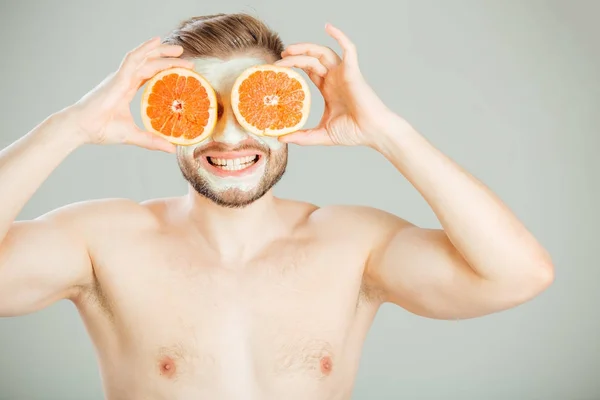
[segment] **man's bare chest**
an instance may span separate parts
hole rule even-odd
[[[371,312],[363,303],[361,261],[348,252],[335,251],[323,245],[286,244],[248,262],[223,261],[216,257],[205,256],[197,249],[179,245],[166,246],[157,242],[146,248],[130,248],[126,251],[116,251],[103,259],[96,272],[99,289],[97,306],[123,338],[118,339],[146,349],[149,363],[158,363],[157,372],[168,378],[172,376],[235,376],[239,379],[252,371],[266,379],[271,375],[280,377],[311,376],[317,380],[330,375],[338,365],[343,365],[348,343],[353,346],[367,326],[355,326],[370,319],[363,314]],[[251,382],[260,381],[261,377],[252,377]]]

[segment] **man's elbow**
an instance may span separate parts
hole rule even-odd
[[[537,269],[537,276],[536,280],[540,288],[540,292],[545,290],[554,283],[555,275],[554,264],[549,256],[545,256],[539,261],[536,267]]]
[[[554,281],[555,277],[554,265],[549,256],[543,255],[534,261],[529,263],[524,269],[525,276],[520,279],[521,285],[516,286],[522,288],[522,296],[524,297],[524,301],[534,298],[550,287]]]

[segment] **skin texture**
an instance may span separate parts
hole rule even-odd
[[[473,318],[512,308],[537,296],[553,281],[553,266],[546,251],[497,197],[482,184],[431,145],[403,119],[386,108],[361,76],[355,47],[343,33],[328,24],[327,32],[339,42],[343,54],[309,43],[291,45],[277,64],[305,69],[326,100],[325,114],[319,126],[283,137],[279,141],[301,145],[369,146],[386,158],[416,187],[438,217],[443,229],[423,229],[387,212],[367,207],[339,205],[323,207],[274,197],[270,189],[244,207],[235,207],[257,193],[256,186],[223,184],[197,168],[192,149],[180,149],[134,126],[128,105],[144,80],[172,65],[203,69],[211,83],[219,88],[224,111],[212,141],[198,145],[230,150],[241,144],[231,138],[244,138],[246,144],[262,149],[261,144],[245,134],[231,117],[226,83],[244,64],[258,61],[253,56],[239,55],[240,60],[208,60],[202,65],[178,58],[182,48],[159,45],[158,39],[146,42],[126,56],[120,69],[76,104],[53,115],[0,153],[0,187],[4,188],[0,216],[0,316],[10,317],[34,312],[65,298],[75,304],[97,349],[106,396],[111,399],[350,399],[362,344],[379,307],[388,301],[423,317],[442,319]],[[189,194],[137,203],[126,199],[98,200],[69,205],[31,221],[15,221],[16,216],[44,180],[69,154],[84,144],[115,144],[121,143],[175,153],[182,168],[188,166]],[[280,170],[288,159],[271,156],[263,171]],[[198,194],[193,185],[202,178],[217,200]],[[287,155],[285,146],[276,145],[270,154]],[[265,173],[258,170],[255,182],[264,182]]]

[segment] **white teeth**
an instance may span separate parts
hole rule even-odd
[[[256,156],[248,156],[246,157],[231,159],[209,158],[210,162],[215,166],[221,169],[231,171],[240,170],[245,168],[249,166],[255,162]]]

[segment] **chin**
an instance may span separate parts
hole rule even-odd
[[[205,186],[201,187],[194,187],[197,193],[208,199],[217,205],[228,208],[245,208],[263,197],[268,191],[260,190],[260,188],[256,188],[252,190],[243,190],[236,188],[232,188],[224,190],[212,190]]]
[[[194,171],[184,168],[181,169],[184,177],[195,191],[200,195],[220,206],[228,208],[244,208],[261,199],[277,184],[284,174],[285,166],[277,171],[266,171],[259,174],[260,170],[254,175],[254,179],[241,179],[218,177],[203,169]]]

